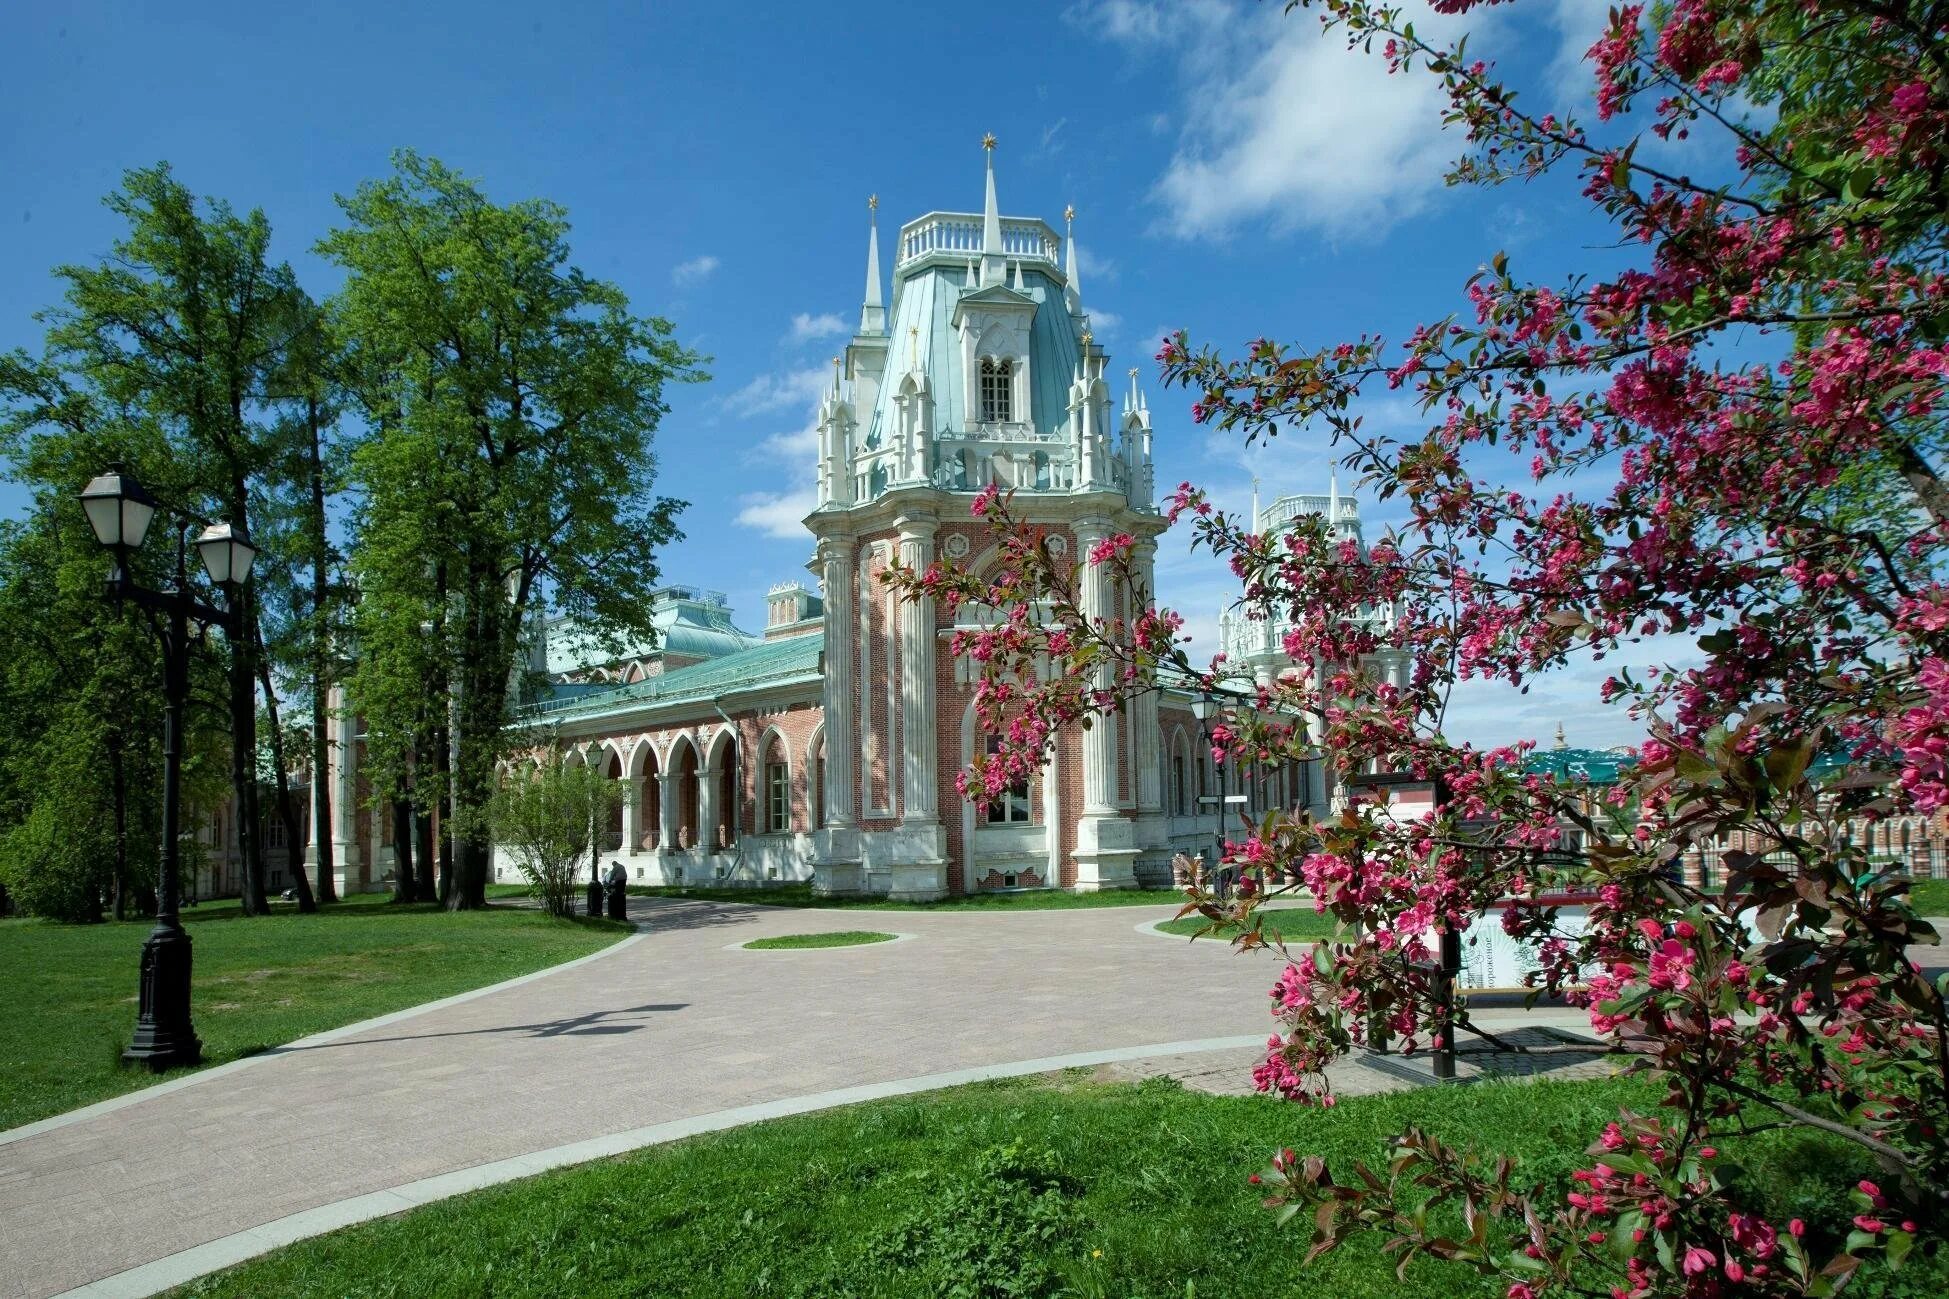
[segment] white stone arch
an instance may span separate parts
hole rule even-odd
[[[562,754],[562,766],[567,767],[579,767],[588,765],[587,760],[587,755],[582,746],[572,744],[565,747]]]
[[[794,773],[802,769],[794,764],[792,750],[782,731],[775,723],[766,725],[760,734],[754,749],[753,765],[754,785],[757,790],[759,833],[788,833],[795,829],[794,801],[792,793]],[[782,831],[774,828],[770,822],[768,775],[767,770],[774,742],[778,753],[786,768],[787,800],[786,825]]]
[[[729,724],[721,724],[709,732],[709,737],[701,749],[704,763],[700,778],[704,785],[700,792],[700,837],[705,847],[712,851],[732,846],[741,830],[742,783],[744,775],[738,728]]]
[[[1196,809],[1196,780],[1192,748],[1188,734],[1181,723],[1173,726],[1168,749],[1170,756],[1170,769],[1165,774],[1170,783],[1170,814],[1176,816],[1191,815]]]
[[[821,828],[826,824],[825,808],[826,796],[825,784],[827,777],[826,728],[822,718],[811,730],[805,746],[803,760],[807,808],[807,826],[812,829]]]
[[[1061,887],[1061,828],[1059,746],[1053,743],[1048,748],[1040,773],[1039,790],[1032,784],[1030,794],[1031,825],[1042,831],[1044,839],[1041,872],[1046,888]],[[960,797],[962,833],[963,888],[973,893],[977,878],[976,834],[983,824],[980,807],[972,800]],[[960,732],[960,770],[966,770],[972,762],[976,744],[983,734],[973,699],[963,710]]]
[[[696,846],[699,840],[703,806],[701,785],[704,779],[704,765],[701,752],[692,736],[680,731],[671,738],[663,769],[671,776],[672,813],[670,847],[677,849]],[[686,777],[686,766],[691,769]]]
[[[639,735],[631,746],[622,770],[627,790],[624,805],[624,850],[633,853],[660,846],[661,820],[661,787],[658,781],[663,771],[655,745],[650,735]]]

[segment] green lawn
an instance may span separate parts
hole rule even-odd
[[[880,943],[894,940],[898,935],[876,931],[834,931],[825,933],[792,934],[754,940],[743,945],[747,950],[791,950],[832,948]]]
[[[393,906],[386,895],[365,894],[305,916],[286,906],[267,918],[243,919],[234,904],[206,904],[183,911],[194,952],[193,1016],[207,1064],[219,1064],[320,1031],[496,982],[593,952],[630,932],[621,923],[557,920],[513,907],[449,914],[431,905]],[[6,988],[7,1013],[0,1034],[0,1131],[147,1085],[155,1075],[119,1063],[135,1022],[139,952],[151,921],[67,927],[34,920],[0,920],[0,988]]]
[[[1074,893],[1063,890],[1029,890],[1007,893],[989,892],[951,897],[932,903],[895,902],[882,898],[815,898],[807,881],[761,887],[629,886],[630,895],[679,898],[702,901],[729,902],[782,907],[889,911],[1040,910],[1180,904],[1184,896],[1175,889],[1127,890],[1092,893]],[[527,893],[524,885],[490,885],[490,897],[518,897]]]
[[[1940,917],[1949,916],[1949,880],[1918,880],[1911,885],[1911,903],[1921,915]]]
[[[303,1242],[185,1288],[181,1294],[236,1296],[592,1296],[779,1296],[785,1299],[886,1296],[1098,1296],[1117,1299],[1246,1299],[1315,1294],[1351,1299],[1501,1296],[1501,1289],[1468,1272],[1418,1261],[1399,1284],[1373,1240],[1362,1240],[1305,1267],[1306,1220],[1278,1228],[1245,1180],[1281,1144],[1324,1156],[1341,1171],[1356,1157],[1384,1165],[1387,1138],[1414,1124],[1516,1155],[1520,1182],[1564,1187],[1588,1139],[1620,1106],[1655,1107],[1657,1091],[1641,1082],[1491,1084],[1351,1099],[1328,1111],[1191,1093],[1166,1082],[1106,1085],[1069,1077],[981,1085],[770,1122],[541,1176]],[[1723,1142],[1778,1221],[1845,1203],[1840,1189],[1874,1166],[1832,1140],[1766,1135]],[[1949,1273],[1919,1251],[1893,1291],[1872,1263],[1849,1295],[1938,1295]]]
[[[1329,940],[1334,936],[1335,922],[1332,917],[1316,913],[1309,904],[1299,906],[1269,908],[1258,912],[1262,918],[1261,931],[1269,939],[1279,937],[1289,944]],[[1240,931],[1237,925],[1224,925],[1208,934],[1202,934],[1212,923],[1203,915],[1195,914],[1163,922],[1157,926],[1159,931],[1175,935],[1204,935],[1198,940],[1227,944]]]

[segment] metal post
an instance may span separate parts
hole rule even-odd
[[[179,920],[179,805],[183,715],[188,693],[188,600],[184,531],[178,528],[177,589],[167,615],[167,628],[161,636],[164,662],[163,831],[156,924],[144,943],[141,961],[138,1020],[131,1044],[122,1054],[123,1061],[142,1064],[157,1072],[200,1062],[200,1045],[191,1022],[191,940]]]
[[[1460,935],[1445,921],[1439,925],[1438,965],[1435,974],[1435,1002],[1437,1030],[1440,1036],[1440,1044],[1436,1050],[1432,1064],[1433,1076],[1438,1081],[1454,1080],[1456,1066],[1454,1007],[1454,992],[1456,977],[1460,968]]]

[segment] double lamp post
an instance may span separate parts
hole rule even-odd
[[[216,627],[233,637],[240,632],[233,600],[226,609],[201,601],[190,586],[187,559],[189,529],[203,525],[194,543],[209,581],[228,596],[247,579],[256,553],[244,530],[163,506],[119,465],[112,464],[85,487],[79,498],[96,538],[113,556],[113,568],[104,592],[112,602],[132,601],[144,609],[162,647],[164,688],[163,817],[156,923],[142,948],[138,1018],[133,1040],[121,1058],[159,1071],[200,1061],[200,1045],[191,1023],[191,942],[179,919],[180,865],[179,826],[181,753],[190,656],[209,628]],[[136,584],[129,574],[128,556],[141,546],[159,509],[172,515],[176,541],[174,584],[155,591]]]

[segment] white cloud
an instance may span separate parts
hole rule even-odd
[[[817,315],[802,312],[794,315],[789,333],[792,342],[801,343],[846,333],[846,326],[839,316],[830,312]]]
[[[1262,224],[1278,234],[1308,228],[1332,236],[1375,236],[1422,209],[1441,184],[1460,142],[1439,129],[1444,102],[1438,81],[1421,73],[1388,77],[1380,54],[1348,50],[1339,35],[1323,35],[1311,15],[1274,6],[1241,8],[1225,0],[1193,0],[1169,7],[1105,0],[1084,12],[1083,24],[1139,53],[1171,58],[1180,87],[1177,148],[1151,195],[1164,210],[1162,229],[1186,237],[1222,236],[1243,225]],[[1417,14],[1417,30],[1458,31],[1460,22]]]
[[[699,283],[708,278],[720,265],[719,258],[707,254],[698,256],[673,267],[671,274],[673,281],[680,286],[688,286]]]
[[[786,540],[805,540],[808,536],[803,521],[816,505],[815,489],[808,488],[782,493],[754,492],[739,496],[741,508],[735,520],[740,525],[755,529],[771,537]]]
[[[731,415],[745,417],[766,414],[780,410],[815,403],[830,380],[831,371],[828,366],[815,365],[789,371],[761,374],[722,400],[722,409]]]
[[[1046,126],[1042,130],[1038,147],[1032,152],[1032,156],[1041,157],[1051,157],[1061,152],[1063,146],[1059,137],[1068,120],[1064,117]]]
[[[1116,313],[1096,308],[1089,308],[1088,313],[1092,330],[1099,340],[1112,337],[1122,323],[1122,317]]]

